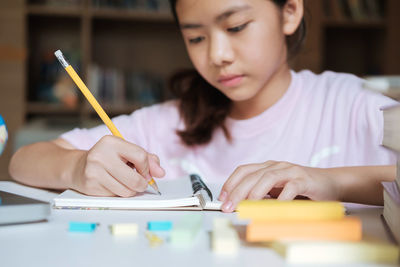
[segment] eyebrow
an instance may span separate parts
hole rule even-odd
[[[216,17],[215,20],[218,23],[228,18],[232,15],[241,11],[247,10],[251,8],[251,6],[247,5],[241,5],[243,6],[239,6],[233,7],[224,12]],[[203,27],[203,25],[202,24],[190,23],[184,23],[179,25],[182,30],[187,29],[195,29]]]

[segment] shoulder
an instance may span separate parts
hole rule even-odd
[[[335,92],[337,93],[345,91],[347,93],[354,93],[358,91],[362,90],[363,79],[360,78],[352,74],[345,73],[341,73],[330,71],[326,71],[319,74],[314,73],[308,70],[304,70],[297,73],[296,74],[302,82],[303,86],[303,90],[308,91],[312,90],[314,93],[319,92]]]
[[[381,94],[373,92],[363,88],[364,79],[352,74],[335,72],[331,71],[326,71],[320,74],[316,74],[308,70],[303,70],[295,74],[301,82],[303,95],[309,96],[313,98],[318,97],[322,97],[327,100],[332,100],[340,104],[348,103],[350,105],[355,105],[359,102],[368,100],[369,104],[375,103],[378,105],[390,105],[395,101]]]

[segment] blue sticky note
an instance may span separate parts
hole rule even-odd
[[[151,231],[168,231],[172,229],[172,222],[170,221],[152,221],[148,222],[148,230]]]
[[[92,232],[96,229],[97,225],[96,223],[82,222],[70,222],[69,225],[69,231],[72,232],[88,232],[86,233]]]

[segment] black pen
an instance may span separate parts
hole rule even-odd
[[[211,192],[204,182],[202,180],[199,175],[195,174],[191,174],[190,177],[192,185],[193,193],[193,195],[200,193],[200,194],[205,191],[211,202],[212,200],[213,202],[213,197]],[[202,194],[203,196],[205,195],[203,194]]]

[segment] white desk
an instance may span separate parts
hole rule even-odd
[[[204,212],[204,231],[198,235],[193,246],[185,248],[178,248],[166,243],[156,248],[151,248],[144,234],[147,221],[154,220],[168,220],[175,221],[186,212],[197,212],[195,211],[139,211],[83,210],[59,210],[53,209],[47,222],[34,223],[0,227],[0,265],[5,267],[12,266],[94,266],[98,267],[105,266],[200,266],[204,267],[221,266],[286,266],[283,259],[268,248],[250,246],[243,243],[237,255],[225,256],[214,254],[210,248],[209,232],[212,226],[212,219],[217,216],[230,217],[235,223],[243,226],[244,222],[238,221],[235,214],[226,214],[219,212]],[[363,236],[365,240],[389,240],[380,217],[383,208],[358,205],[349,205],[350,213],[361,217],[363,224]],[[0,182],[0,189],[46,201],[51,201],[56,194],[41,190],[19,185],[11,182]],[[116,237],[110,234],[108,227],[111,223],[132,222],[139,224],[139,233],[137,237]],[[83,221],[101,223],[94,233],[68,233],[68,225],[70,221]],[[355,266],[381,266],[379,265],[351,265]]]

